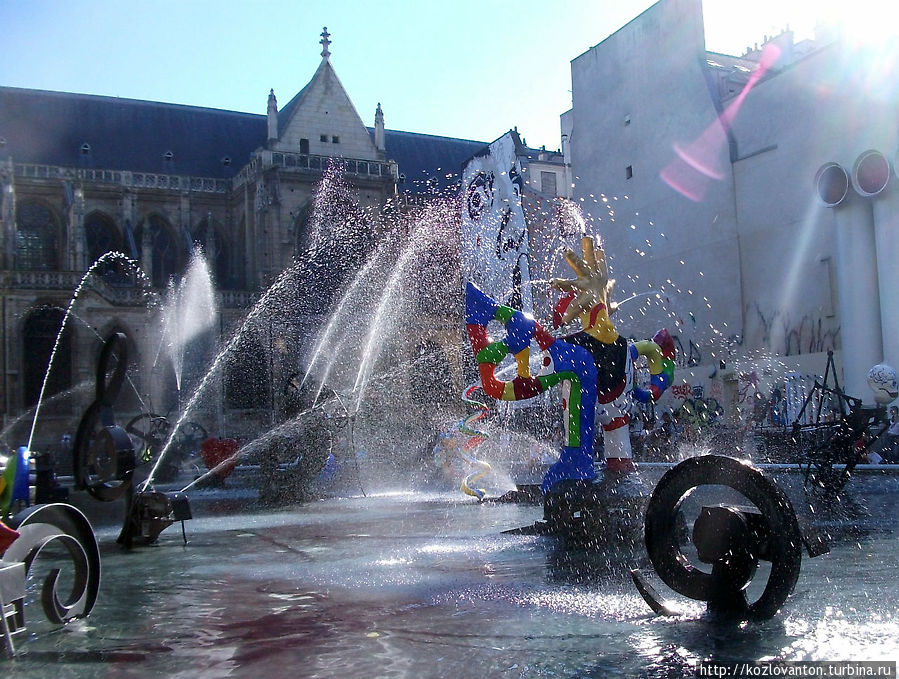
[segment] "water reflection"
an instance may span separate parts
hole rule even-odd
[[[863,483],[869,512],[881,530],[834,542],[829,556],[805,561],[797,589],[780,616],[760,624],[716,625],[704,617],[702,604],[678,600],[685,612],[681,618],[655,618],[632,586],[627,568],[643,565],[640,549],[567,551],[548,538],[502,534],[502,530],[534,522],[538,507],[459,502],[456,495],[393,495],[325,500],[278,511],[245,511],[217,517],[206,513],[214,505],[197,501],[187,547],[178,533],[163,534],[157,546],[122,553],[103,532],[103,583],[95,613],[86,621],[55,632],[34,628],[14,666],[16,677],[45,677],[50,670],[72,677],[95,676],[100,667],[122,676],[282,676],[290,672],[312,677],[361,676],[450,676],[519,677],[576,676],[693,677],[698,660],[895,658],[899,649],[894,591],[899,581],[899,556],[885,498]],[[35,610],[28,623],[41,617]]]

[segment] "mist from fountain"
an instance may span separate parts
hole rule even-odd
[[[308,245],[295,259],[293,263],[282,271],[260,297],[214,358],[190,396],[183,405],[167,439],[160,450],[153,467],[142,486],[143,491],[151,484],[158,469],[170,451],[179,430],[201,401],[210,386],[228,362],[234,359],[237,347],[246,335],[267,322],[270,328],[281,319],[292,321],[315,313],[314,305],[326,291],[308,290],[308,282],[327,275],[335,260],[335,251],[342,256],[337,258],[337,264],[349,266],[355,263],[360,237],[375,219],[372,215],[357,209],[336,168],[332,167],[325,172],[313,204]]]
[[[83,381],[65,390],[48,397],[43,400],[43,405],[46,406],[59,403],[66,399],[89,393],[94,387],[93,378]],[[37,407],[36,405],[24,411],[7,423],[5,427],[0,431],[0,442],[9,445],[8,439],[18,425],[22,424],[30,417],[34,416]]]
[[[161,464],[172,447],[177,434],[181,427],[186,421],[212,381],[236,347],[245,332],[252,327],[253,322],[266,310],[269,303],[285,290],[298,269],[296,265],[284,270],[251,310],[242,324],[216,356],[190,397],[181,410],[177,419],[172,427],[168,437],[163,445],[149,474],[142,485],[141,490],[146,490],[150,485]]]
[[[49,378],[60,343],[79,296],[91,277],[98,269],[102,265],[107,262],[116,262],[124,265],[131,269],[138,277],[142,281],[144,290],[149,290],[149,283],[138,263],[132,260],[122,253],[118,252],[107,252],[95,260],[88,268],[80,280],[73,293],[62,320],[52,348],[35,407],[27,443],[27,450],[31,450],[32,443]]]
[[[171,281],[160,309],[162,336],[160,340],[160,347],[171,360],[175,375],[177,392],[181,393],[185,353],[189,343],[213,327],[218,317],[216,297],[209,266],[202,249],[198,247],[195,251],[181,280],[177,282]]]
[[[388,274],[380,297],[377,301],[363,346],[362,355],[352,388],[355,399],[354,411],[358,412],[375,364],[383,349],[385,336],[395,335],[401,321],[410,319],[416,313],[406,307],[408,301],[404,298],[410,290],[402,285],[410,282],[410,262],[421,256],[452,223],[454,204],[442,201],[429,207],[412,223],[410,236]]]
[[[320,399],[317,391],[312,405],[296,414],[289,419],[244,444],[230,456],[209,469],[182,488],[181,492],[187,491],[203,483],[219,472],[242,460],[250,460],[255,455],[265,450],[266,445],[280,437],[297,434],[307,427],[311,418],[319,418],[332,419],[336,417],[349,419],[355,415],[343,401],[340,395],[335,393],[330,399]],[[397,387],[399,381],[405,379],[405,371],[430,358],[424,355],[408,364],[395,367],[391,370],[375,375],[369,395],[370,398],[389,397],[391,390]]]
[[[308,377],[317,367],[320,358],[335,341],[336,334],[341,326],[346,326],[354,312],[352,301],[362,285],[366,284],[373,268],[377,266],[385,255],[389,253],[388,248],[382,246],[365,264],[359,271],[341,298],[314,347],[299,388],[303,387]],[[315,395],[314,400],[317,401],[326,383],[334,365],[333,357],[328,357],[319,371],[318,384]]]
[[[661,299],[661,293],[657,290],[652,290],[642,293],[638,293],[631,296],[617,303],[619,308],[628,303],[637,299],[645,297],[654,297],[657,299]]]

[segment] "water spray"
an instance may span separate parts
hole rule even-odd
[[[75,304],[83,288],[94,271],[103,263],[109,260],[122,260],[139,271],[139,265],[120,252],[107,252],[97,259],[87,270],[80,280],[74,291],[65,313],[51,351],[47,369],[42,382],[27,443],[27,450],[31,450],[32,443],[41,406],[48,383],[51,370],[63,335]]]

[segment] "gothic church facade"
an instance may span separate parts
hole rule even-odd
[[[139,263],[142,275],[160,296],[171,278],[183,275],[194,247],[201,246],[211,262],[221,310],[220,331],[223,337],[299,251],[316,190],[330,164],[338,160],[341,174],[363,207],[381,208],[388,202],[418,204],[443,191],[451,190],[464,161],[484,146],[483,142],[388,130],[379,103],[371,129],[361,119],[331,64],[329,35],[323,31],[321,62],[308,84],[280,109],[274,92],[269,92],[266,115],[105,97],[0,87],[0,229],[4,244],[0,259],[0,312],[3,326],[0,404],[4,428],[36,404],[61,320],[87,269],[105,252],[116,251]],[[84,289],[77,316],[62,336],[47,385],[47,396],[78,392],[46,412],[45,445],[64,433],[91,390],[99,338],[118,330],[126,335],[141,383],[138,388],[157,410],[171,408],[171,376],[157,364],[154,319],[146,313],[146,285],[107,261]],[[257,400],[261,428],[279,390],[261,384]],[[149,407],[132,398],[123,408],[133,414]],[[54,413],[60,413],[58,428],[52,427]]]

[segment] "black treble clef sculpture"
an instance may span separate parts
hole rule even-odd
[[[87,490],[95,499],[111,502],[124,496],[126,505],[123,526],[117,542],[129,549],[136,537],[145,542],[153,542],[161,531],[176,520],[182,521],[182,534],[184,530],[183,521],[192,518],[186,496],[179,492],[167,494],[150,489],[135,492],[133,481],[137,458],[133,443],[127,431],[116,424],[113,406],[126,376],[127,364],[127,337],[122,333],[115,332],[106,340],[100,354],[97,367],[95,400],[88,406],[79,424],[73,447],[73,461],[76,488]]]
[[[125,378],[128,363],[127,340],[123,333],[117,332],[108,337],[101,351],[97,366],[95,399],[88,407],[80,421],[73,445],[73,463],[76,488],[87,490],[95,499],[108,502],[116,500],[132,487],[132,478],[136,464],[134,446],[126,431],[115,423],[113,407]]]

